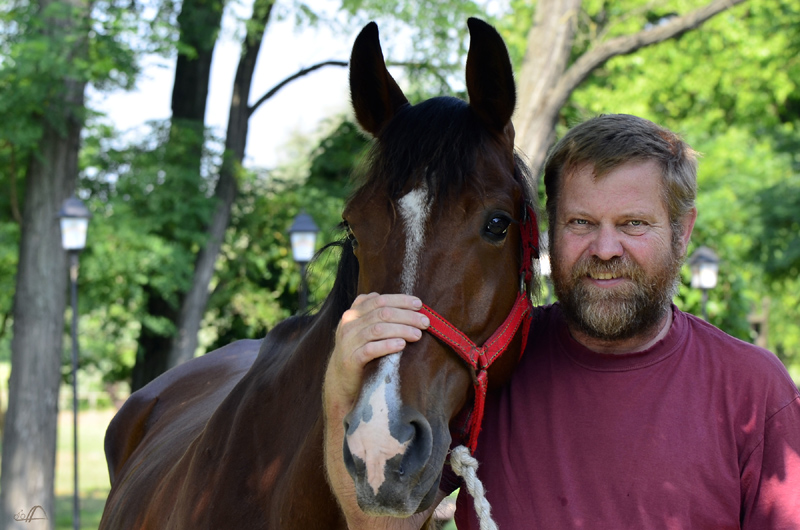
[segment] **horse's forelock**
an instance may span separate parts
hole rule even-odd
[[[366,166],[361,168],[361,189],[386,192],[393,201],[421,184],[425,185],[430,199],[442,199],[460,193],[466,187],[481,184],[469,180],[474,173],[478,154],[490,140],[490,135],[466,102],[452,97],[437,97],[412,106],[405,106],[384,129],[375,143],[365,161]]]

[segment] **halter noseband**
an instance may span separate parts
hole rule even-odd
[[[520,290],[509,315],[483,346],[479,347],[462,332],[424,303],[420,311],[430,319],[430,326],[427,331],[452,348],[460,358],[466,362],[471,372],[475,394],[473,409],[467,422],[468,446],[471,454],[475,452],[482,421],[488,385],[488,368],[508,347],[518,330],[522,327],[522,342],[520,357],[524,351],[532,316],[532,304],[526,288],[533,278],[532,259],[538,257],[538,232],[535,213],[529,205],[525,203],[523,221],[520,225],[522,249],[522,261],[520,269]]]

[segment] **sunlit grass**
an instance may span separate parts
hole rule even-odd
[[[80,411],[78,419],[78,472],[80,499],[80,529],[93,530],[98,528],[101,516],[110,487],[103,446],[105,431],[114,413],[113,410],[90,411]],[[59,415],[55,484],[56,502],[56,530],[68,530],[73,528],[72,517],[73,509],[73,419],[71,411],[62,411]]]

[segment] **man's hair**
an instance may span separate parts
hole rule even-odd
[[[556,221],[558,197],[562,186],[563,177],[585,163],[593,164],[596,179],[601,179],[611,171],[625,163],[633,161],[639,162],[654,161],[661,167],[662,181],[662,197],[668,212],[674,239],[682,234],[681,220],[695,205],[696,191],[697,153],[676,134],[645,119],[625,114],[608,114],[593,118],[573,128],[555,145],[545,164],[544,179],[547,197],[546,205],[550,226],[554,227]],[[551,240],[554,230],[550,228]]]

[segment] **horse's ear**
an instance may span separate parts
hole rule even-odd
[[[469,18],[468,23],[470,34],[470,45],[467,59],[466,74],[466,81],[470,104],[486,126],[501,133],[509,123],[516,104],[516,94],[511,61],[503,39],[493,27],[478,18]]]
[[[350,91],[356,118],[361,127],[374,136],[378,135],[383,127],[395,114],[400,107],[408,103],[402,91],[387,70],[380,44],[377,24],[370,22],[359,34],[354,44],[350,61]]]

